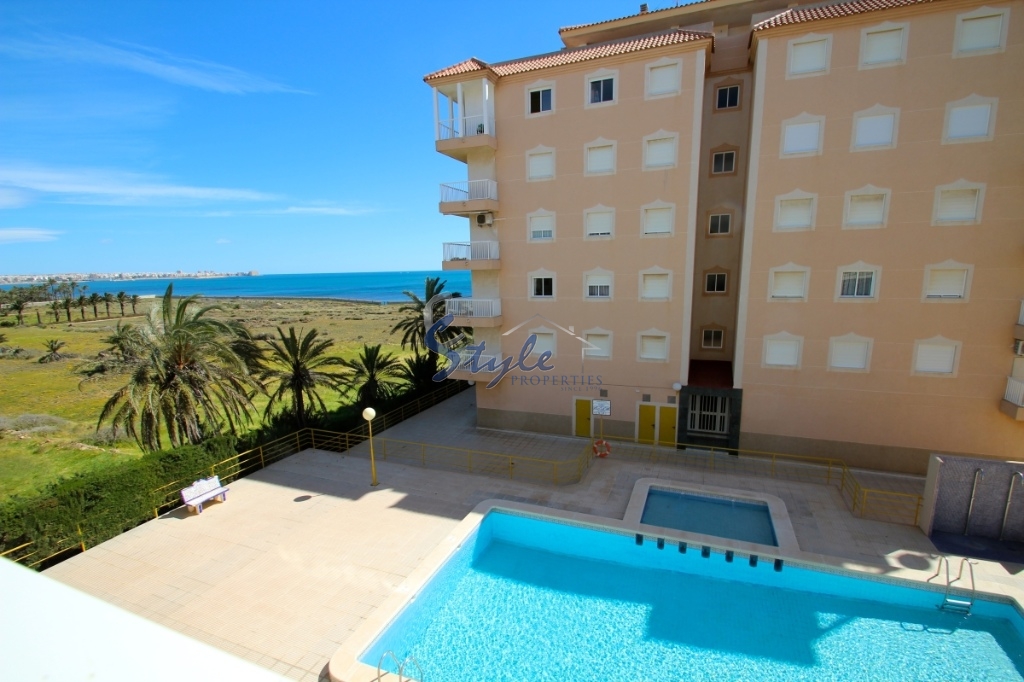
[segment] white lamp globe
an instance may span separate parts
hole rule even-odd
[[[364,420],[369,421],[373,420],[376,416],[376,411],[371,407],[366,407],[362,412],[362,416]]]

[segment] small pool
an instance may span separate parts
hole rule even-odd
[[[777,547],[778,543],[772,523],[770,511],[766,503],[741,501],[733,499],[656,489],[651,489],[647,496],[640,522],[647,525],[669,528]]]

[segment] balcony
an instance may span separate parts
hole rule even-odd
[[[476,115],[438,120],[436,134],[436,151],[463,162],[467,162],[469,154],[472,150],[489,149],[493,152],[497,150],[497,142],[494,132],[494,123],[492,118],[481,115]]]
[[[454,325],[470,327],[499,327],[502,323],[500,299],[466,298],[450,298],[445,301],[445,314],[455,316]]]
[[[500,268],[499,251],[499,243],[494,241],[482,241],[478,242],[465,242],[443,243],[442,270],[494,270]]]
[[[1024,381],[1013,377],[1007,377],[1007,384],[1005,393],[1000,405],[1000,411],[1017,421],[1024,421]]]
[[[439,211],[446,215],[470,215],[498,210],[498,194],[497,181],[485,179],[441,183],[440,188],[440,196]]]
[[[474,373],[472,370],[472,363],[475,353],[467,351],[460,351],[460,362],[458,367],[450,376],[450,378],[460,380],[473,380],[478,381],[485,380],[489,380],[496,370],[484,369],[489,364],[496,365],[499,359],[497,356],[490,354],[481,354],[477,361],[478,371]]]

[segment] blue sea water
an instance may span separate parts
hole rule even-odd
[[[200,294],[211,297],[274,297],[333,298],[385,302],[406,301],[403,291],[409,290],[423,297],[426,277],[439,277],[446,282],[445,291],[458,292],[465,296],[471,295],[470,271],[407,271],[400,272],[284,274],[237,277],[128,280],[103,280],[79,282],[88,285],[88,291],[98,293],[123,291],[130,295],[162,295],[169,284],[173,283],[175,295]]]

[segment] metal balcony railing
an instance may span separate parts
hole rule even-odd
[[[477,317],[481,318],[496,317],[501,316],[501,299],[457,298],[453,298],[445,300],[445,314],[461,317]]]
[[[437,140],[445,140],[463,137],[469,137],[477,135],[494,134],[494,121],[482,115],[475,115],[442,120],[438,121]]]
[[[1024,407],[1024,381],[1011,377],[1007,377],[1007,386],[1004,396],[1005,400],[1019,407]]]
[[[498,200],[497,185],[496,180],[473,180],[469,181],[459,181],[440,184],[440,202],[460,202],[474,200]]]
[[[492,373],[497,370],[491,370],[485,369],[487,365],[495,366],[497,362],[497,356],[489,354],[481,354],[476,362],[479,372]],[[475,353],[468,351],[459,351],[460,360],[458,368],[461,370],[472,371],[472,363]]]
[[[466,261],[499,260],[499,243],[494,241],[481,241],[479,242],[456,242],[443,244],[443,261]]]

